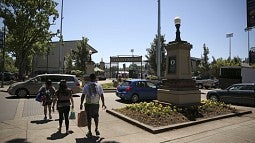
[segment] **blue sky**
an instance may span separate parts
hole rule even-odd
[[[145,61],[146,50],[150,45],[157,33],[157,8],[158,0],[64,0],[63,25],[63,35],[65,41],[72,40],[79,40],[83,37],[88,37],[90,45],[96,49],[98,53],[92,55],[92,59],[96,62],[100,62],[102,58],[104,62],[110,62],[110,56],[125,55],[131,55],[131,49],[134,49],[134,55],[141,55]],[[192,57],[200,58],[203,52],[203,43],[207,45],[210,51],[209,57],[211,61],[213,56],[216,58],[227,58],[229,55],[229,39],[225,37],[227,33],[234,33],[231,42],[231,53],[232,57],[237,56],[241,58],[246,58],[248,54],[248,33],[244,30],[246,26],[246,0],[161,0],[161,34],[165,36],[167,43],[175,39],[175,33],[174,18],[178,15],[181,19],[181,39],[187,41],[193,45],[191,52]],[[250,47],[255,47],[255,32],[254,28],[250,33]],[[60,17],[51,29],[53,32],[60,28]],[[56,1],[60,4],[57,8],[60,14],[61,0]],[[56,37],[53,41],[59,40]]]

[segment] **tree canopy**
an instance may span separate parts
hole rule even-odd
[[[41,54],[45,53],[53,35],[49,30],[50,27],[58,17],[58,12],[56,9],[57,3],[52,0],[2,0],[0,3],[0,17],[4,17],[4,24],[7,26],[6,47],[9,53],[10,51],[16,59],[16,65],[18,68],[20,75],[28,72],[31,68],[31,63],[32,59],[35,54]]]
[[[157,55],[156,52],[157,45],[158,41],[158,37],[156,34],[156,36],[151,44],[151,47],[147,49],[147,52],[148,54],[144,56],[148,59],[149,66],[152,70],[154,75],[155,74],[156,76],[157,70],[156,55]],[[161,41],[161,54],[162,52],[161,59],[161,75],[164,75],[164,72],[166,67],[166,63],[165,48],[166,44],[165,43],[165,37],[163,36],[162,35],[160,39]]]

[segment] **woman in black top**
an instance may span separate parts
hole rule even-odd
[[[59,113],[59,127],[58,129],[60,133],[61,131],[63,119],[63,117],[65,118],[66,132],[67,135],[69,132],[69,120],[68,116],[70,111],[70,105],[72,109],[74,108],[74,104],[72,96],[72,91],[68,88],[67,87],[66,82],[65,80],[61,80],[60,83],[59,88],[56,93],[57,105],[57,109]]]

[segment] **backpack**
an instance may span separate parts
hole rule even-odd
[[[94,83],[90,83],[88,86],[88,94],[86,96],[86,103],[91,104],[98,104],[100,99],[100,95],[99,94],[97,85]]]

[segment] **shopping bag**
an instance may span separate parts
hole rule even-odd
[[[42,102],[42,93],[40,92],[38,92],[36,96],[35,100],[39,102]]]
[[[78,119],[77,117],[78,121],[77,120],[78,127],[83,127],[87,126],[87,115],[85,111],[80,111],[82,112],[78,113]]]
[[[70,114],[69,119],[74,120],[75,118],[75,114],[74,110],[71,110]]]

